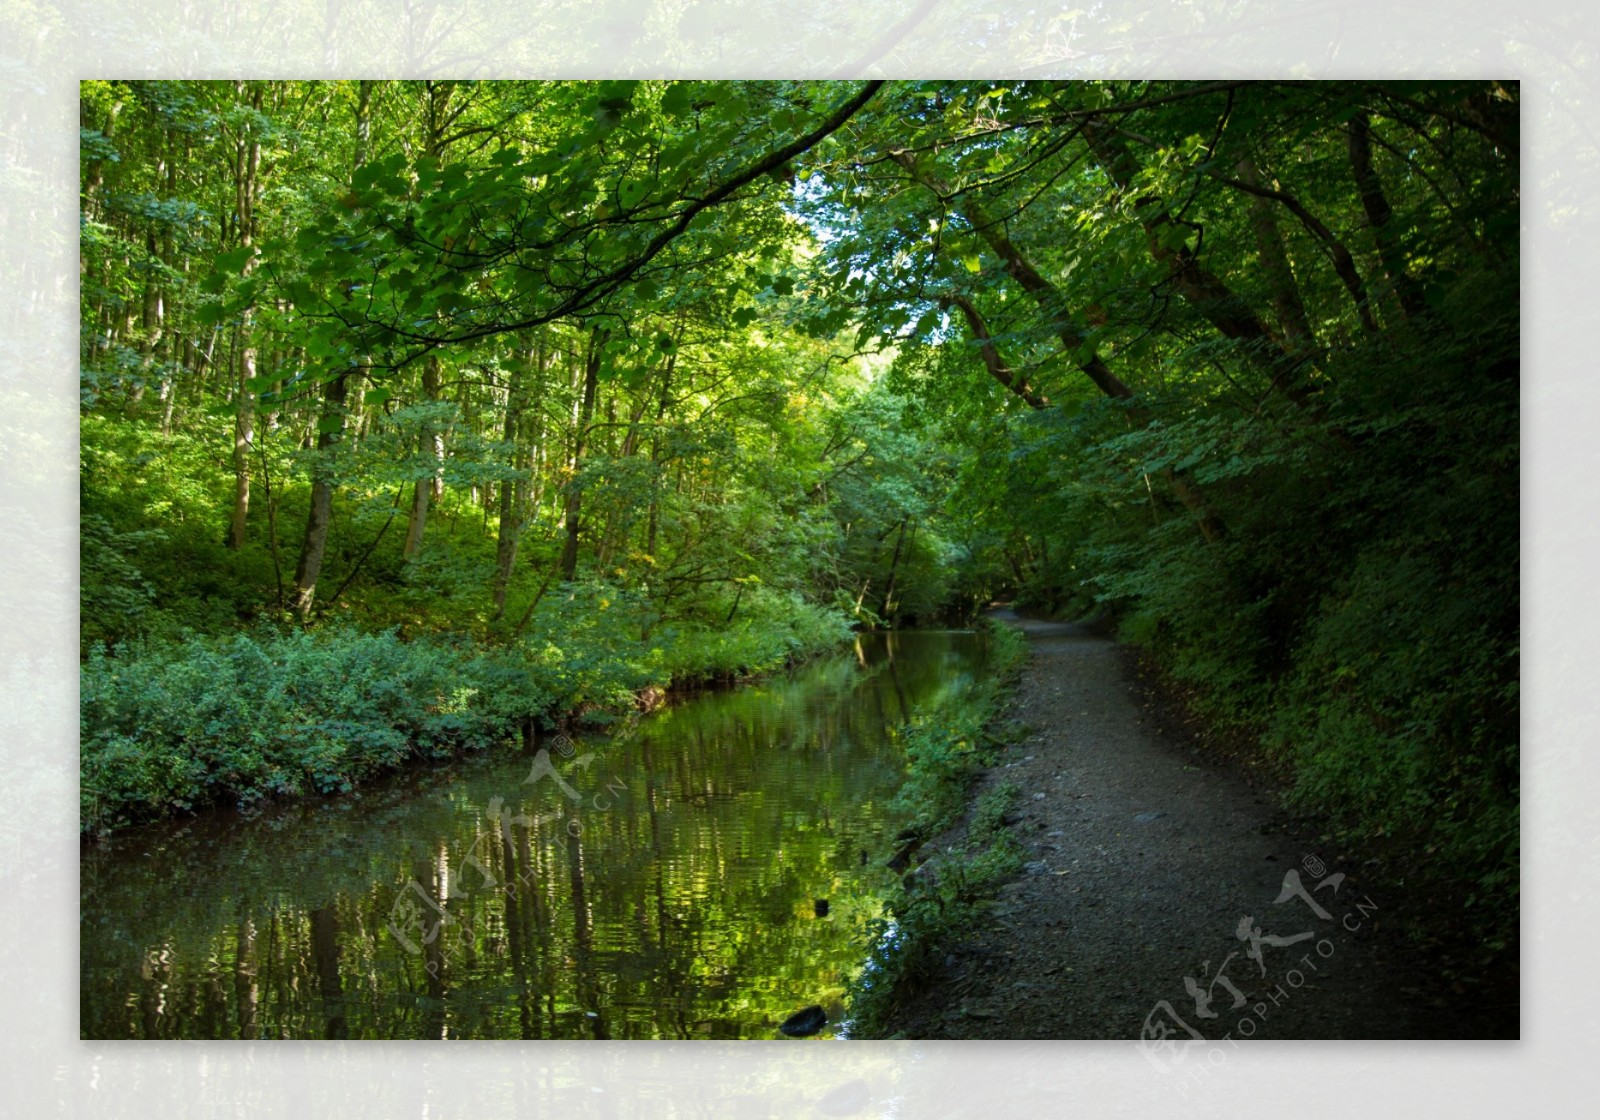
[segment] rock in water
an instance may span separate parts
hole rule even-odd
[[[793,1037],[804,1037],[816,1034],[827,1024],[827,1016],[821,1005],[812,1005],[797,1012],[786,1019],[778,1027],[780,1032]]]

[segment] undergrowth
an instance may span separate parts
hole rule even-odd
[[[853,1036],[865,1038],[890,1036],[897,1007],[936,974],[943,948],[978,923],[998,887],[1023,868],[1023,849],[1002,822],[1017,794],[1016,786],[1002,782],[969,803],[971,787],[998,748],[1017,735],[1018,729],[1000,715],[1028,655],[1026,638],[1017,630],[987,622],[992,651],[989,679],[933,712],[919,714],[898,732],[905,744],[908,775],[895,801],[914,818],[908,832],[928,840],[954,827],[966,816],[963,842],[924,863],[905,879],[887,901],[888,915],[869,924],[870,945],[867,961],[847,988]]]
[[[851,631],[842,616],[791,597],[757,595],[746,620],[723,631],[688,622],[641,637],[641,603],[602,585],[583,585],[543,603],[526,635],[510,645],[494,645],[463,635],[403,636],[395,627],[373,634],[335,625],[308,630],[264,626],[228,638],[147,639],[89,648],[80,670],[80,830],[95,834],[211,805],[250,806],[274,797],[341,793],[412,761],[444,758],[518,741],[528,720],[551,726],[567,717],[605,723],[633,707],[643,690],[762,673],[838,645]]]

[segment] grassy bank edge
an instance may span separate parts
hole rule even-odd
[[[854,636],[841,619],[837,627],[799,625],[758,656],[711,641],[689,663],[682,655],[642,660],[603,642],[571,643],[561,650],[494,647],[461,635],[437,634],[404,639],[395,632],[281,631],[136,644],[110,651],[92,650],[80,669],[80,834],[86,839],[221,805],[252,806],[300,796],[339,795],[409,766],[445,761],[485,750],[523,747],[531,730],[601,726],[662,705],[668,697],[733,686],[799,665],[846,644]]]
[[[918,848],[937,849],[907,874],[886,902],[887,916],[870,923],[866,963],[846,989],[851,1038],[896,1038],[894,1024],[899,1005],[937,975],[946,947],[980,922],[1000,887],[1023,868],[1023,849],[1004,821],[1018,790],[1006,782],[973,798],[974,785],[994,760],[997,749],[1019,738],[1023,730],[1004,715],[1031,650],[1021,631],[989,619],[980,625],[991,645],[990,677],[969,694],[930,713],[917,715],[896,733],[904,740],[908,773],[896,802],[912,814],[912,823],[901,835],[896,860],[906,860]]]

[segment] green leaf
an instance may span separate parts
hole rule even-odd
[[[1168,222],[1160,226],[1155,235],[1159,244],[1164,248],[1174,251],[1181,251],[1187,248],[1189,233],[1184,227]]]
[[[325,329],[319,328],[306,339],[305,348],[308,356],[320,359],[334,356],[337,352],[337,347],[333,339],[329,337]]]
[[[640,83],[636,80],[608,80],[599,82],[599,101],[602,106],[617,106],[621,112],[630,108],[635,91]]]
[[[221,253],[215,259],[216,268],[222,272],[237,274],[242,273],[246,265],[254,255],[254,248],[250,246],[242,246],[235,249]]]
[[[621,204],[625,209],[632,209],[645,199],[650,192],[652,184],[648,181],[628,180],[620,184],[618,188],[618,197]]]
[[[982,268],[981,254],[974,252],[963,256],[962,261],[968,271],[975,274],[981,272]]]
[[[672,82],[663,95],[660,106],[662,112],[669,116],[677,117],[685,115],[691,111],[691,97],[688,83],[682,82]]]

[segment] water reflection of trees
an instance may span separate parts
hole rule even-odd
[[[948,640],[917,636],[890,644],[875,636],[855,655],[821,663],[798,675],[669,709],[572,778],[587,798],[578,815],[551,785],[521,785],[526,761],[466,767],[451,780],[371,796],[355,808],[314,807],[219,838],[197,825],[191,835],[166,838],[166,852],[87,858],[83,941],[83,1031],[90,1037],[718,1037],[750,1035],[838,989],[860,950],[859,929],[888,880],[877,857],[862,866],[860,851],[881,855],[895,826],[884,807],[900,782],[902,762],[883,731],[909,709],[970,685],[973,663]],[[435,936],[408,953],[387,928],[398,899],[408,891],[441,922]],[[811,913],[817,896],[834,901],[829,920]],[[594,798],[610,783],[612,806]]]

